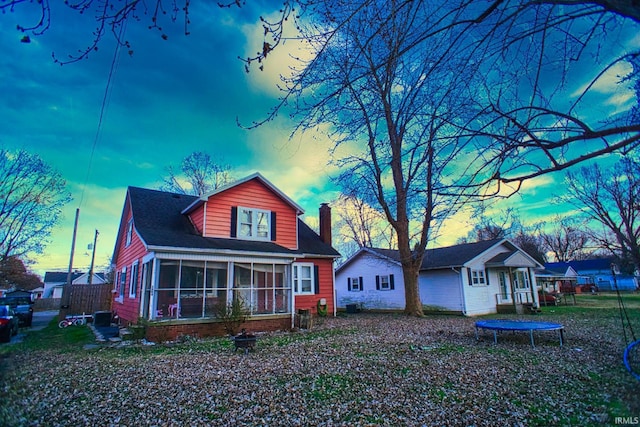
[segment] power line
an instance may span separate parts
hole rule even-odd
[[[120,26],[113,57],[111,62],[110,69],[101,105],[99,119],[91,151],[84,182],[81,191],[79,206],[83,204],[85,190],[88,182],[91,170],[96,147],[100,136],[104,117],[110,100],[112,86],[112,82],[118,67],[120,54],[122,43],[120,42],[126,30],[127,19],[125,19]]]

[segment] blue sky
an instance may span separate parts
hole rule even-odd
[[[276,101],[278,93],[274,86],[289,61],[286,51],[276,51],[267,63],[265,71],[247,74],[237,57],[252,54],[261,43],[261,28],[251,8],[229,11],[194,1],[191,12],[190,36],[184,36],[182,22],[163,27],[169,39],[163,40],[159,31],[146,29],[147,22],[128,24],[125,36],[135,50],[131,57],[124,48],[118,56],[100,130],[98,124],[115,45],[109,34],[89,59],[63,66],[53,63],[51,52],[62,58],[88,45],[95,21],[54,8],[51,28],[40,37],[31,37],[31,43],[20,43],[22,33],[15,30],[15,24],[35,19],[28,6],[0,17],[0,112],[0,145],[8,149],[21,148],[36,153],[62,173],[74,200],[67,206],[44,254],[33,257],[35,273],[67,269],[75,210],[80,207],[80,215],[74,268],[86,269],[90,261],[87,245],[92,242],[95,228],[100,231],[96,254],[96,264],[106,267],[112,253],[127,186],[158,188],[168,165],[178,166],[183,157],[195,151],[203,151],[222,159],[232,167],[234,176],[239,178],[258,171],[303,207],[309,217],[316,218],[319,203],[333,199],[338,195],[329,178],[335,170],[327,166],[329,141],[307,135],[288,140],[292,128],[286,117],[281,117],[255,130],[246,130],[236,126],[236,118],[247,124],[263,118]],[[526,183],[521,194],[509,200],[527,219],[551,218],[558,210],[549,203],[550,192],[562,181],[562,175],[554,174]],[[444,233],[441,244],[452,243],[467,232],[468,225],[461,216]]]

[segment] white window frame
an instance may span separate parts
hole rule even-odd
[[[391,289],[391,285],[390,274],[385,274],[387,275],[379,275],[379,290],[382,291],[390,291]]]
[[[521,290],[531,289],[531,287],[529,279],[528,272],[523,270],[514,270],[513,273],[514,288]]]
[[[119,288],[119,292],[118,301],[122,302],[124,297],[126,281],[126,273],[127,269],[125,265],[120,272]]]
[[[131,218],[128,222],[127,224],[126,237],[125,247],[127,247],[132,243],[133,225],[133,219]]]
[[[315,284],[314,263],[293,263],[293,286],[295,295],[311,295],[315,294]],[[309,267],[310,277],[308,278],[302,278],[300,275],[304,267]],[[310,283],[310,291],[302,291],[302,280],[308,280]]]
[[[255,208],[250,208],[238,206],[237,223],[236,229],[238,238],[250,240],[271,241],[271,211]],[[259,222],[260,214],[264,215],[263,218],[266,218],[266,230],[260,230]],[[251,222],[250,223],[242,221],[244,216],[245,211],[250,213]],[[248,225],[249,229],[250,235],[244,234],[242,225]],[[260,233],[267,234],[260,236]]]
[[[471,285],[474,286],[486,286],[487,284],[485,270],[476,269],[472,269],[471,272]]]
[[[360,279],[359,275],[358,277],[352,277],[350,278],[351,282],[351,292],[360,292],[364,289],[362,289],[362,284],[360,280]]]
[[[129,298],[136,299],[137,290],[139,266],[139,262],[137,260],[132,263],[130,276],[129,283]]]

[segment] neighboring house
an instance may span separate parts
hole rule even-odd
[[[216,308],[240,297],[250,311],[250,328],[254,330],[290,329],[293,325],[295,311],[303,309],[315,312],[318,306],[334,314],[334,287],[333,264],[340,255],[331,245],[331,225],[330,208],[324,203],[320,208],[320,236],[298,218],[304,210],[261,175],[256,173],[201,197],[132,187],[128,187],[113,257],[115,272],[115,285],[112,306],[124,323],[136,323],[141,318],[149,320],[154,333],[170,337],[180,334],[213,335],[221,333],[221,326],[215,317]]]
[[[44,289],[44,287],[37,287],[31,291],[34,296],[34,299],[41,299],[43,295]]]
[[[545,264],[544,268],[540,268],[535,271],[537,285],[539,290],[551,293],[575,293],[578,279],[578,273],[570,266],[553,266],[549,264]]]
[[[635,291],[638,287],[638,279],[632,275],[621,273],[618,269],[613,258],[602,258],[596,259],[564,262],[546,263],[544,268],[551,269],[561,269],[571,267],[577,274],[577,284],[582,287],[582,292],[588,292],[593,285],[600,291],[615,291],[617,285],[617,289],[624,291]]]
[[[46,272],[44,278],[44,289],[42,293],[42,298],[62,298],[63,287],[67,283],[68,277],[68,272]],[[71,284],[89,284],[89,272],[85,273],[76,271],[71,274]],[[106,279],[104,273],[94,273],[92,280],[92,284],[102,284],[106,283]]]
[[[535,282],[534,269],[542,266],[533,258],[506,239],[492,240],[427,250],[419,275],[419,290],[422,303],[428,309],[457,312],[470,316],[495,313],[502,308],[520,310],[523,304],[538,304],[537,291],[530,285]],[[405,308],[404,283],[398,250],[363,248],[338,268],[336,272],[336,291],[338,308],[344,308],[348,304],[357,304],[366,309],[397,310]]]

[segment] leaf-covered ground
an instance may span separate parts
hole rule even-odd
[[[255,353],[234,353],[228,339],[186,339],[172,345],[83,348],[63,353],[54,349],[27,349],[10,353],[2,359],[0,424],[10,426],[422,426],[494,426],[615,425],[615,417],[640,417],[640,383],[625,370],[622,360],[624,345],[619,317],[614,310],[603,310],[603,315],[594,320],[593,316],[568,313],[534,318],[564,323],[566,343],[561,349],[556,332],[536,333],[536,348],[530,348],[528,334],[501,334],[497,346],[487,331],[476,341],[474,319],[451,316],[430,316],[420,319],[388,314],[343,315],[318,324],[310,331],[261,335]]]

